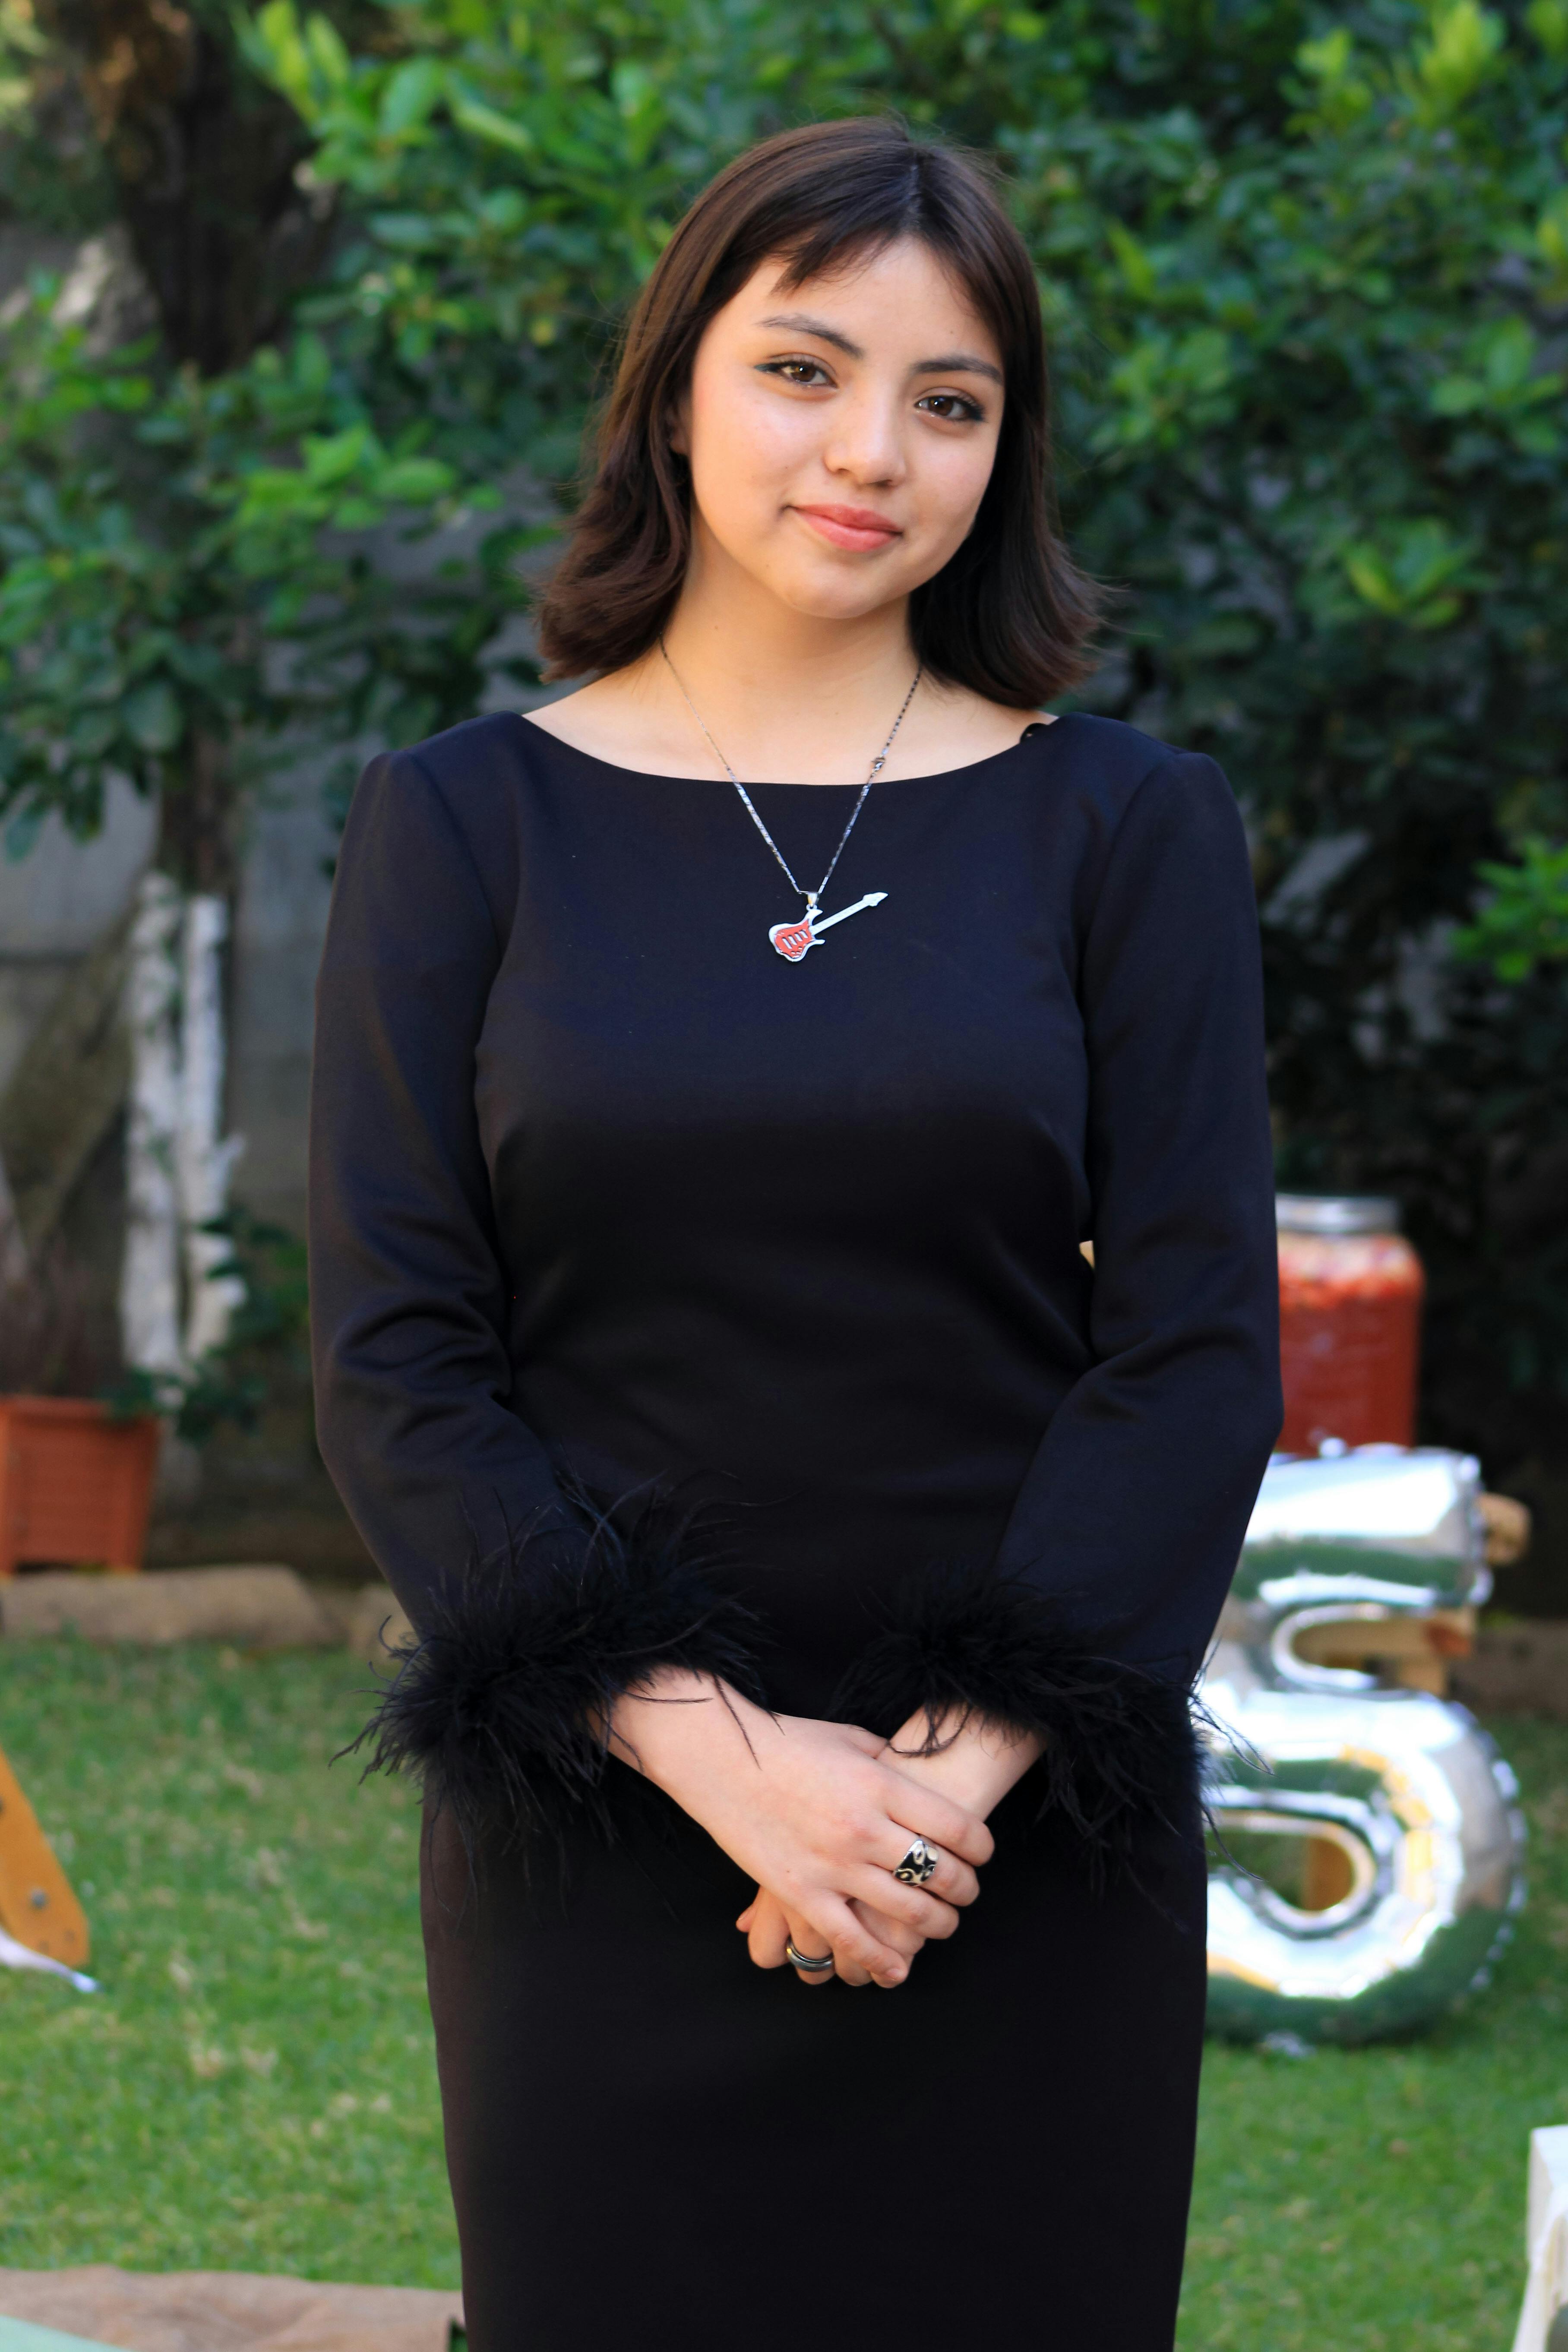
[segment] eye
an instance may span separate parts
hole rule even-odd
[[[788,383],[808,388],[818,388],[825,385],[831,385],[832,378],[821,362],[811,357],[792,357],[762,363],[759,372],[773,373]]]
[[[980,404],[968,396],[953,392],[937,392],[921,395],[915,404],[918,408],[947,421],[972,423],[983,421],[984,413]]]

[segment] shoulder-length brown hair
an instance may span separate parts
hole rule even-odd
[[[916,650],[930,670],[1009,707],[1034,709],[1086,675],[1085,646],[1098,620],[1098,593],[1071,562],[1056,531],[1051,488],[1048,381],[1037,289],[1027,251],[980,166],[954,150],[915,139],[896,117],[842,120],[784,132],[742,153],[702,192],[678,226],[632,312],[615,383],[598,430],[595,468],[539,614],[539,639],[552,677],[616,670],[655,646],[675,608],[689,556],[690,492],[687,463],[670,446],[676,416],[705,327],[768,257],[786,257],[792,289],[909,236],[923,242],[963,289],[994,336],[1002,358],[1006,393],[994,470],[969,536],[943,568],[913,593],[910,618]]]

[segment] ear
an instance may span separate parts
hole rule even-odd
[[[689,459],[690,419],[690,394],[689,385],[674,405],[669,416],[668,431],[668,446],[675,454]]]

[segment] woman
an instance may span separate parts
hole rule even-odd
[[[1187,1702],[1279,1421],[1272,1206],[1252,896],[1237,811],[1217,769],[1114,723],[1039,710],[1082,673],[1093,604],[1049,524],[1045,359],[1029,260],[980,173],[884,120],[792,131],[739,159],[679,226],[632,318],[593,479],[541,619],[554,673],[593,681],[529,717],[491,715],[369,767],[345,834],[318,1002],[312,1248],[321,1443],[335,1479],[421,1637],[379,1712],[379,1756],[426,1779],[424,1924],[473,2352],[1005,2344],[1142,2352],[1171,2345],[1188,2194],[1205,1976],[1205,1886]]]

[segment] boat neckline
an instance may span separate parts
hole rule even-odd
[[[679,776],[639,770],[602,759],[537,725],[528,712],[513,711],[507,713],[553,749],[569,753],[579,761],[611,777],[632,782],[672,785],[716,785],[729,790],[730,779],[722,774]],[[974,776],[1055,738],[1058,730],[1081,713],[1058,714],[1040,736],[1021,738],[1001,751],[958,767],[904,777],[879,779],[886,787],[899,792],[922,784],[945,782]],[[860,782],[817,784],[790,780],[773,780],[757,782],[743,779],[746,791],[858,792],[863,788]]]

